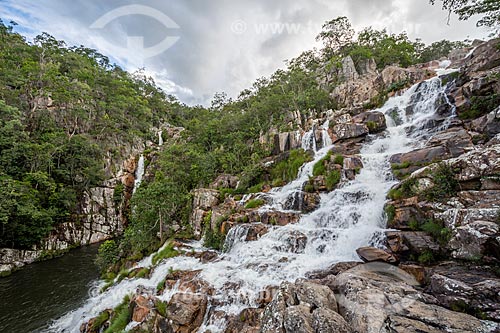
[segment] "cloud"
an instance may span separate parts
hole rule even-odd
[[[182,1],[168,0],[141,1],[57,0],[32,1],[28,0],[4,0],[0,12],[0,17],[7,21],[14,20],[20,25],[16,29],[31,38],[44,30],[71,45],[83,45],[94,48],[128,70],[133,71],[142,66],[169,93],[174,94],[189,104],[207,104],[215,92],[225,91],[233,97],[260,77],[269,75],[284,65],[283,61],[298,56],[301,52],[316,46],[315,38],[325,21],[340,16],[348,16],[357,30],[370,25],[378,29],[386,28],[391,32],[407,31],[411,38],[420,38],[427,43],[445,38],[455,40],[459,39],[485,37],[488,33],[475,27],[475,21],[461,22],[453,16],[450,25],[446,25],[447,14],[441,10],[439,5],[431,6],[424,0],[313,0],[309,1],[291,0],[258,0],[250,2],[230,0],[186,0]],[[142,15],[131,15],[118,18],[101,29],[91,29],[92,22],[105,14],[124,5],[142,5],[151,7],[170,17],[181,28],[169,29],[155,19]],[[144,47],[154,46],[168,36],[180,37],[175,44],[160,54],[144,60],[137,48],[127,48],[127,40],[134,37],[144,37]]]

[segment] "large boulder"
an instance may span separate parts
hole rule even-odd
[[[368,128],[370,133],[379,133],[387,128],[385,116],[383,113],[376,111],[368,111],[370,112],[365,112],[355,116],[353,119],[354,122],[360,124],[365,124]]]
[[[462,69],[463,72],[468,73],[472,73],[477,72],[484,71],[500,66],[500,51],[497,46],[500,41],[500,39],[494,39],[481,44],[477,47],[467,59],[465,65]]]
[[[351,123],[345,124],[339,124],[334,126],[332,130],[335,141],[348,139],[366,136],[370,132],[367,126],[363,124]]]
[[[457,259],[474,260],[478,260],[486,256],[495,257],[500,263],[500,229],[498,223],[487,221],[476,221],[465,225],[457,227],[454,231],[454,235],[448,244],[448,247],[453,251],[452,256]]]
[[[337,312],[337,303],[334,295],[331,289],[326,286],[307,281],[299,280],[294,284],[287,282],[282,283],[272,302],[265,308],[262,320],[262,325],[261,332],[266,333],[281,333],[304,332],[308,333],[319,332],[351,332],[345,321]]]
[[[414,288],[419,284],[411,275],[391,265],[380,263],[370,263],[358,266],[336,276],[333,287],[336,293],[340,313],[354,332],[365,332],[369,333],[390,332],[486,332],[492,331],[492,327],[470,315],[448,310],[435,304],[435,299]]]
[[[167,307],[167,318],[170,320],[171,332],[180,333],[187,333],[196,331],[201,325],[203,321],[207,307],[208,300],[206,295],[175,293],[172,297]]]
[[[382,262],[393,263],[393,264],[398,262],[398,259],[393,255],[384,250],[373,247],[363,247],[357,249],[356,252],[361,259],[365,262],[382,261]]]

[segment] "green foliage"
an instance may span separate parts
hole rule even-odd
[[[327,174],[326,173],[326,165],[330,159],[331,157],[331,152],[329,152],[313,166],[313,175],[314,177]]]
[[[98,332],[101,327],[109,320],[109,312],[106,310],[105,310],[98,315],[93,322],[90,329],[92,331]]]
[[[165,247],[153,256],[152,261],[153,265],[155,265],[162,260],[165,259],[171,258],[176,256],[180,254],[179,253],[178,251],[174,249],[174,244],[173,242],[169,242]]]
[[[225,239],[225,235],[221,232],[219,228],[216,228],[216,231],[211,228],[207,228],[205,232],[204,241],[203,245],[206,247],[211,248],[217,250],[222,250],[224,245]]]
[[[459,114],[460,119],[466,120],[469,119],[475,119],[484,115],[494,110],[500,103],[500,94],[493,94],[486,96],[472,96],[470,100],[471,104],[470,109]]]
[[[419,227],[423,231],[425,231],[431,235],[436,240],[442,245],[446,244],[449,240],[451,236],[451,232],[449,228],[444,227],[444,223],[441,221],[429,220]]]
[[[340,171],[338,170],[334,170],[330,172],[329,172],[326,178],[326,187],[328,191],[329,191],[333,190],[340,181],[341,177]]]
[[[395,207],[392,205],[387,205],[385,208],[385,212],[388,220],[388,224],[391,224],[393,222],[395,215]]]
[[[400,164],[396,163],[391,164],[391,166],[392,170],[396,170],[405,169],[411,166],[411,162],[409,161],[404,161],[406,162],[398,163]]]
[[[97,266],[103,271],[110,266],[116,263],[119,259],[119,248],[114,240],[108,240],[101,244],[99,248],[97,257],[95,261]]]
[[[434,255],[431,250],[426,250],[420,254],[418,258],[418,261],[422,264],[430,264],[435,261]]]
[[[130,321],[132,314],[129,305],[130,301],[130,297],[126,296],[120,305],[114,309],[113,314],[111,318],[110,325],[103,333],[121,333],[125,328]]]
[[[395,92],[405,88],[408,84],[408,82],[407,80],[404,80],[400,81],[393,83],[386,89],[387,93]]]
[[[387,196],[391,199],[393,200],[397,200],[410,197],[415,195],[415,187],[418,181],[418,179],[414,178],[409,178],[411,179],[404,180],[400,185],[398,188],[394,188],[389,191]]]
[[[419,62],[423,63],[439,59],[443,57],[448,57],[451,51],[455,49],[464,48],[468,46],[468,44],[460,41],[454,41],[443,40],[435,42],[427,46],[422,50],[419,58]]]
[[[455,177],[455,172],[451,167],[444,163],[440,163],[436,169],[431,173],[434,185],[430,188],[426,190],[424,194],[427,200],[433,201],[438,200],[442,200],[452,196],[456,194],[460,187],[458,182]]]
[[[270,174],[273,179],[280,179],[286,182],[290,182],[296,178],[299,170],[302,165],[307,162],[310,162],[312,159],[311,155],[303,149],[299,149],[290,151],[288,158],[284,160],[279,162],[270,170]]]
[[[372,121],[368,121],[367,123],[366,121],[366,125],[368,128],[370,133],[372,133],[376,131],[378,126],[377,126],[376,122]]]
[[[466,20],[475,15],[480,15],[481,19],[477,23],[478,26],[485,26],[499,29],[500,23],[500,3],[496,0],[441,0],[443,9],[448,11],[450,16],[452,12],[458,15],[460,20]],[[436,0],[430,0],[430,4],[435,4]]]
[[[248,201],[245,206],[246,209],[252,209],[257,208],[265,204],[265,202],[263,199],[257,198]]]
[[[161,301],[157,301],[155,304],[156,309],[159,314],[163,317],[166,317],[167,309],[167,303]]]
[[[337,154],[334,159],[334,163],[338,165],[343,166],[344,159],[343,155]]]

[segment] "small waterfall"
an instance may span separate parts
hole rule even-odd
[[[322,144],[322,148],[324,148],[332,145],[333,143],[331,138],[328,132],[329,128],[329,120],[328,120],[321,126]]]
[[[163,135],[162,137],[163,132],[161,129],[158,133],[158,145],[161,146],[162,146],[164,142],[163,139]]]
[[[318,151],[317,150],[316,140],[315,133],[315,126],[313,125],[312,129],[304,134],[302,140],[302,149],[307,150],[305,151],[311,150],[314,152]]]
[[[134,292],[139,286],[154,289],[170,270],[201,270],[200,276],[214,288],[212,310],[225,312],[237,316],[242,309],[256,306],[256,295],[270,285],[278,285],[284,281],[294,281],[312,270],[323,269],[337,262],[359,260],[355,250],[361,246],[376,245],[382,240],[386,222],[383,210],[387,192],[395,184],[389,160],[393,154],[408,152],[420,146],[422,142],[434,130],[427,125],[433,122],[444,90],[438,78],[433,78],[410,88],[400,96],[391,97],[384,106],[377,110],[385,114],[388,128],[385,134],[362,146],[361,155],[364,166],[354,180],[350,181],[340,188],[329,193],[322,194],[319,208],[310,214],[303,215],[299,222],[281,227],[270,227],[269,232],[254,241],[248,242],[241,241],[248,229],[237,227],[231,230],[228,236],[228,250],[215,262],[203,263],[191,256],[181,256],[164,260],[157,265],[149,279],[125,279],[101,294],[90,297],[84,305],[57,320],[51,328],[51,332],[78,332],[81,324],[105,310],[117,306],[126,294]],[[267,194],[273,199],[272,209],[280,210],[293,192],[299,191],[312,172],[313,165],[326,155],[331,145],[317,151],[312,141],[314,131],[306,133],[302,146],[316,151],[314,161],[305,164],[300,171],[296,180]],[[204,327],[210,327],[213,332],[224,332],[224,322],[205,322]],[[168,301],[176,290],[160,295],[161,300]],[[151,260],[145,260],[141,264],[149,266]],[[238,286],[233,289],[227,285]]]
[[[141,155],[139,159],[137,168],[135,174],[135,180],[134,184],[133,193],[135,193],[135,192],[140,185],[141,184],[145,169],[144,161],[145,161],[144,157],[141,153]]]

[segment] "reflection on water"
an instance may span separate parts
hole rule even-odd
[[[99,245],[92,245],[74,250],[62,257],[51,260],[30,265],[8,277],[0,279],[0,332],[5,333],[38,332],[42,329],[47,327],[51,320],[56,319],[68,311],[80,306],[88,296],[90,284],[99,277],[98,269],[93,262]]]

